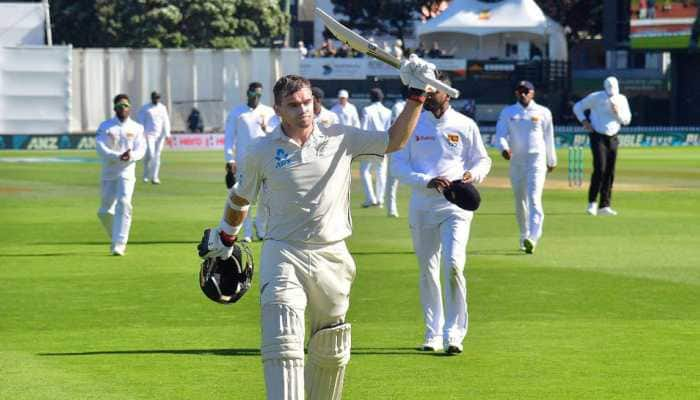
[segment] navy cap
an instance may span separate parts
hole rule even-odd
[[[516,86],[516,90],[519,88],[523,87],[529,89],[530,91],[534,91],[535,89],[534,85],[529,81],[525,80],[522,80],[521,82],[520,80]]]
[[[446,199],[456,205],[465,210],[474,211],[479,208],[481,200],[479,192],[473,184],[465,182],[461,180],[454,180],[449,187],[443,190],[443,194]]]

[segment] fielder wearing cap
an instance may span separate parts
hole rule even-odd
[[[328,127],[339,123],[339,119],[337,115],[324,107],[322,103],[324,98],[325,94],[321,88],[317,87],[312,87],[312,94],[314,102],[314,118],[316,123],[325,127]]]
[[[360,128],[361,124],[357,109],[354,104],[350,103],[348,99],[349,98],[349,94],[347,90],[340,90],[338,94],[338,101],[331,109],[338,117],[340,124],[342,125]]]
[[[271,400],[300,400],[307,399],[322,400],[341,399],[345,370],[350,358],[351,328],[345,318],[348,310],[351,285],[355,275],[355,265],[344,241],[351,233],[350,205],[349,198],[352,159],[362,154],[382,154],[396,151],[405,145],[417,122],[422,106],[425,77],[434,73],[431,65],[415,57],[401,67],[401,78],[404,83],[413,87],[416,94],[388,132],[368,131],[337,124],[326,127],[314,123],[313,102],[310,82],[303,77],[291,75],[280,78],[274,86],[275,110],[283,122],[271,134],[253,140],[240,167],[239,179],[227,198],[224,215],[219,225],[204,257],[228,258],[250,204],[262,190],[265,207],[270,213],[260,260],[260,291],[262,338],[261,350],[267,398]],[[304,349],[306,317],[310,331],[306,361]]]
[[[519,241],[520,249],[530,254],[534,252],[536,246],[542,235],[543,229],[544,212],[542,204],[542,196],[546,175],[555,168],[557,161],[554,139],[552,115],[549,109],[536,103],[534,85],[528,81],[521,81],[516,85],[515,92],[516,103],[505,108],[501,112],[498,120],[493,144],[500,150],[503,158],[510,161],[509,175],[515,200],[515,212],[520,234]]]
[[[449,103],[449,97],[443,93],[430,93],[417,126],[404,149],[392,155],[391,164],[392,173],[401,183],[411,186],[412,191],[409,209],[409,223],[413,240],[413,244],[420,268],[420,296],[423,309],[425,328],[423,349],[427,351],[439,351],[443,349],[449,354],[462,353],[464,340],[468,330],[468,319],[465,275],[466,252],[473,212],[461,208],[446,199],[442,192],[450,187],[454,180],[478,183],[484,180],[491,168],[491,160],[488,156],[477,125],[473,120],[454,110]],[[441,276],[446,277],[444,292],[444,304],[441,286]],[[449,77],[441,74],[438,79],[449,85]]]
[[[144,126],[144,132],[147,144],[147,149],[144,157],[143,170],[143,181],[157,184],[161,183],[159,175],[161,164],[161,155],[163,148],[164,142],[171,137],[171,127],[167,109],[165,105],[160,102],[161,95],[156,91],[151,92],[151,102],[142,106],[137,115],[137,121]]]
[[[111,254],[121,256],[125,254],[131,224],[132,206],[131,202],[135,184],[135,163],[143,157],[146,150],[146,145],[143,126],[130,118],[130,102],[128,96],[124,94],[119,94],[114,99],[114,106],[115,116],[101,123],[97,130],[96,143],[96,150],[102,161],[101,184],[101,204],[97,214],[111,241]]]
[[[628,125],[631,121],[631,114],[627,98],[620,93],[618,80],[614,77],[608,77],[604,82],[604,90],[592,93],[574,105],[573,110],[578,119],[589,133],[590,143],[593,159],[593,172],[589,189],[587,213],[591,215],[606,215],[613,216],[618,214],[611,207],[612,189],[619,141],[617,135],[622,125]],[[586,110],[590,110],[590,119],[585,115]],[[596,202],[600,193],[599,203]]]

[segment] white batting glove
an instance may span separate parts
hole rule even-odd
[[[201,258],[213,258],[217,257],[221,259],[225,260],[231,257],[233,250],[233,241],[235,241],[235,235],[229,245],[226,245],[222,240],[222,232],[220,228],[214,228],[205,230],[202,240],[198,246],[198,253]],[[230,235],[223,233],[229,240],[231,239]]]
[[[428,91],[430,85],[427,83],[428,79],[436,79],[436,68],[434,64],[426,62],[415,54],[411,54],[408,60],[404,60],[400,69],[400,77],[403,84],[409,87],[424,91]]]

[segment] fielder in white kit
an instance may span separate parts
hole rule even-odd
[[[132,206],[131,202],[135,184],[135,165],[137,161],[143,158],[147,147],[143,126],[132,120],[129,116],[131,106],[127,95],[121,94],[114,97],[114,105],[115,117],[101,123],[97,130],[96,145],[96,151],[102,159],[101,186],[101,204],[97,214],[111,241],[111,251],[113,255],[121,256],[125,254],[131,224]]]
[[[161,184],[159,174],[161,163],[161,155],[163,148],[164,142],[171,137],[171,127],[167,109],[160,101],[161,95],[156,91],[151,92],[151,102],[143,106],[139,111],[136,118],[139,123],[143,125],[145,138],[147,143],[147,149],[144,157],[143,168],[143,181],[155,184]]]
[[[552,115],[549,109],[534,102],[535,90],[534,85],[528,81],[522,81],[517,84],[515,91],[516,103],[503,109],[498,119],[494,144],[501,152],[503,158],[510,161],[510,178],[515,200],[515,212],[520,231],[520,249],[529,254],[533,253],[538,242],[542,236],[544,215],[542,197],[546,175],[556,167],[557,159],[554,138]]]
[[[240,168],[239,180],[230,193],[221,223],[210,237],[208,257],[228,258],[251,201],[262,190],[270,203],[270,217],[260,262],[262,353],[267,396],[271,400],[302,400],[306,391],[308,400],[335,400],[341,398],[345,369],[350,357],[350,325],[344,320],[349,306],[350,287],[355,275],[355,264],[343,241],[351,234],[350,202],[351,160],[358,155],[392,152],[404,146],[420,115],[422,92],[427,87],[419,77],[433,75],[432,66],[415,57],[401,68],[401,78],[418,92],[389,132],[370,132],[340,125],[324,127],[313,122],[313,101],[309,81],[302,77],[291,75],[280,78],[275,85],[275,110],[284,122],[269,135],[255,140]],[[304,360],[305,312],[311,321],[306,366]]]
[[[387,172],[385,198],[385,202],[387,205],[387,214],[389,217],[398,218],[399,216],[397,204],[397,196],[399,181],[393,174],[390,167],[392,154],[388,154],[387,157]],[[391,123],[393,124],[405,107],[407,94],[407,90],[402,90],[402,99],[398,100],[391,108]]]
[[[387,168],[386,155],[382,154],[363,157],[360,163],[360,176],[365,196],[365,200],[361,207],[379,206],[383,208],[386,185]],[[384,96],[380,88],[372,88],[369,92],[371,103],[362,110],[361,127],[364,130],[387,132],[391,125],[391,111],[382,104]],[[373,186],[371,170],[375,170],[376,186]]]
[[[339,119],[337,115],[324,107],[322,101],[324,98],[325,94],[321,88],[317,87],[312,87],[311,90],[312,90],[314,113],[314,121],[319,125],[324,127],[328,127],[332,125],[339,124]]]
[[[413,188],[409,209],[409,222],[415,251],[420,267],[420,296],[424,314],[425,330],[423,349],[427,351],[438,351],[444,349],[449,354],[460,354],[463,349],[462,343],[467,333],[468,321],[466,280],[464,276],[466,252],[473,212],[465,210],[446,200],[442,193],[455,180],[476,183],[481,183],[491,169],[491,161],[484,147],[478,127],[474,121],[451,108],[448,96],[442,93],[430,93],[425,103],[425,108],[407,146],[402,150],[392,155],[392,172],[403,183]],[[437,78],[449,85],[451,80],[441,73]],[[441,272],[445,282],[444,301],[441,286]]]
[[[357,109],[354,104],[349,102],[349,94],[347,90],[340,90],[338,94],[338,102],[330,109],[339,117],[339,123],[345,126],[348,126],[360,128],[361,124]]]
[[[276,116],[273,108],[259,102],[262,95],[262,84],[249,91],[248,94],[249,99],[248,104],[249,108],[240,113],[236,119],[231,136],[233,137],[232,146],[232,157],[235,160],[232,165],[232,169],[235,173],[237,165],[243,162],[249,147],[255,138],[262,137],[273,131],[280,121]],[[244,221],[243,230],[243,241],[247,242],[251,242],[253,237],[253,219],[256,227],[257,235],[261,240],[265,235],[266,231],[265,227],[267,223],[267,212],[263,203],[259,201],[255,219],[250,212]]]

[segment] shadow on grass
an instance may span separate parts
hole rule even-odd
[[[105,355],[137,355],[142,354],[146,355],[151,354],[195,355],[207,355],[230,356],[260,356],[260,352],[259,349],[186,349],[182,350],[174,349],[169,350],[165,349],[162,350],[156,349],[150,350],[126,350],[104,351],[76,352],[52,353],[38,353],[39,356],[82,356]]]
[[[355,256],[376,255],[413,255],[416,253],[413,251],[367,251],[369,252],[361,251],[350,251],[351,255]]]
[[[37,356],[62,357],[87,356],[114,355],[138,355],[161,354],[184,355],[205,355],[250,357],[251,356],[261,356],[260,349],[184,349],[180,350],[176,349],[155,349],[147,350],[125,350],[103,351],[44,353],[38,353]],[[440,352],[429,352],[423,351],[419,348],[402,348],[398,347],[394,348],[353,348],[351,352],[352,356],[373,355],[412,355],[443,356],[447,354]]]
[[[73,256],[85,256],[89,254],[92,255],[97,255],[99,254],[80,252],[69,252],[65,253],[46,253],[24,254],[26,253],[18,254],[0,254],[0,258],[17,257],[50,257]]]
[[[189,240],[137,240],[135,241],[129,241],[128,246],[137,245],[170,244],[191,244],[195,247],[199,241]],[[110,242],[106,240],[104,241],[84,241],[62,242],[39,242],[29,243],[32,245],[105,245],[109,246]]]

